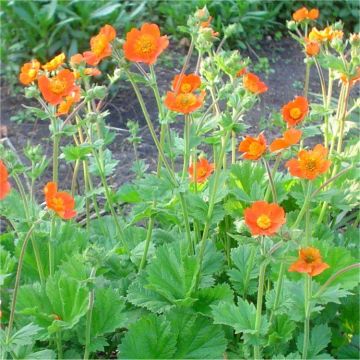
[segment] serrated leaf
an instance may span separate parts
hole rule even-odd
[[[234,287],[238,292],[244,296],[254,294],[257,288],[257,282],[256,280],[258,275],[257,266],[256,260],[258,256],[258,249],[256,246],[248,245],[239,245],[238,247],[231,250],[231,257],[234,267],[233,269],[228,270],[228,274],[232,283]]]
[[[307,356],[310,359],[315,358],[320,352],[326,348],[329,343],[331,339],[331,330],[328,325],[324,324],[316,325],[311,329],[310,339],[308,347],[308,351]],[[304,335],[302,332],[298,337],[296,342],[298,350],[301,351],[303,345]]]
[[[125,335],[119,347],[119,359],[161,359],[172,358],[175,352],[176,340],[176,334],[172,332],[170,324],[165,318],[151,314],[143,317],[135,323],[129,326],[129,330]]]
[[[236,333],[255,334],[256,332],[255,327],[256,309],[254,304],[248,302],[240,298],[237,306],[233,303],[221,302],[217,305],[212,306],[212,314],[214,318],[214,324],[221,324],[230,326],[234,328]],[[263,318],[260,333],[266,333],[268,324],[265,318]]]
[[[123,311],[125,307],[125,301],[121,299],[119,293],[115,289],[108,287],[110,288],[101,288],[95,290],[95,295],[91,326],[91,336],[96,337],[112,332],[118,328],[123,326],[126,320],[126,313]]]
[[[88,289],[80,282],[64,273],[58,273],[48,279],[46,285],[46,293],[50,303],[51,303],[53,314],[56,314],[61,320],[55,322],[49,327],[49,331],[57,331],[59,326],[68,329],[72,328],[80,319],[86,313],[88,304]]]
[[[30,323],[18,330],[12,335],[11,336],[9,343],[13,346],[20,346],[29,345],[35,342],[35,338],[38,333],[43,329],[37,325]]]
[[[155,257],[146,269],[147,277],[147,283],[146,288],[155,291],[163,296],[173,303],[177,300],[185,299],[189,296],[189,292],[193,285],[198,266],[198,262],[195,256],[189,256],[187,243],[177,242],[172,244],[165,244],[156,251]]]
[[[220,302],[233,302],[233,292],[228,284],[219,284],[215,286],[210,288],[204,288],[199,290],[196,294],[197,301],[194,303],[193,308],[195,311],[200,313],[204,315],[211,315],[211,306],[216,305]]]
[[[210,359],[221,358],[226,348],[227,343],[221,326],[213,325],[211,320],[202,316],[197,316],[191,313],[185,315],[182,310],[178,309],[171,312],[167,315],[167,319],[170,321],[172,331],[177,334],[177,342],[176,351],[172,358],[177,359]]]
[[[145,288],[146,283],[145,274],[143,273],[128,287],[127,299],[129,302],[136,306],[144,307],[145,308],[152,312],[163,312],[170,309],[172,307],[172,303],[166,298],[160,294],[155,291]]]
[[[287,343],[291,338],[292,340],[293,333],[296,328],[296,324],[289,319],[287,315],[280,315],[275,317],[274,324],[270,328],[268,336],[268,346],[274,346],[280,344]]]

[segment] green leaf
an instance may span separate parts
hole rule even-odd
[[[239,298],[237,307],[234,303],[220,302],[218,305],[212,306],[212,314],[214,318],[214,324],[221,324],[230,326],[234,328],[236,333],[242,333],[252,335],[256,334],[255,326],[256,310],[254,304],[250,303],[243,299]],[[260,335],[266,334],[268,326],[268,323],[265,317],[263,317],[260,331]],[[254,344],[254,341],[257,341],[256,337],[251,336],[246,339],[251,343],[249,344]]]
[[[207,316],[211,315],[211,306],[216,305],[220,302],[233,302],[233,292],[228,284],[219,284],[215,286],[210,288],[204,288],[199,290],[196,294],[197,300],[195,304],[194,302],[193,309],[197,312]]]
[[[172,244],[165,244],[156,251],[155,257],[151,263],[146,267],[148,285],[146,287],[162,295],[170,301],[174,303],[178,300],[186,299],[190,296],[189,292],[193,285],[198,266],[198,262],[195,256],[188,256],[188,245],[182,242],[177,242]]]
[[[166,297],[156,292],[145,287],[147,283],[145,277],[144,271],[134,282],[132,282],[128,289],[127,300],[134,305],[137,306],[143,307],[147,309],[152,312],[163,312],[170,309],[173,305]]]
[[[64,273],[56,273],[55,275],[47,280],[46,287],[46,293],[52,307],[53,313],[60,317],[61,320],[55,321],[49,329],[49,331],[57,331],[59,327],[62,327],[68,329],[72,328],[80,319],[86,313],[88,304],[88,289],[80,282]]]
[[[310,338],[307,357],[310,359],[315,358],[320,352],[326,348],[329,343],[331,339],[331,331],[328,325],[324,324],[319,324],[321,325],[316,325],[312,328]],[[302,349],[304,336],[302,332],[298,337],[296,342],[298,350],[301,351]]]
[[[339,304],[342,302],[339,300],[353,294],[352,293],[346,290],[340,288],[341,284],[336,284],[338,285],[327,287],[323,293],[317,297],[316,296],[316,301],[320,304],[325,305],[330,302],[334,303]],[[316,292],[315,286],[313,290],[314,295]]]
[[[26,325],[14,333],[11,337],[9,342],[13,347],[13,345],[18,346],[29,345],[35,342],[36,335],[42,330],[42,328],[32,323]]]
[[[159,317],[153,314],[151,314],[143,317],[135,323],[129,326],[129,330],[124,337],[121,344],[119,346],[119,358],[124,359],[166,359],[172,358],[175,352],[176,340],[176,334],[171,331],[170,323],[163,317]]]
[[[125,305],[125,301],[120,298],[119,292],[114,289],[110,287],[108,288],[101,288],[95,290],[95,295],[91,326],[91,337],[97,337],[114,331],[118,328],[122,327],[126,320],[126,315],[124,311]]]
[[[294,330],[296,329],[296,324],[289,319],[287,315],[280,315],[275,317],[275,320],[269,331],[268,338],[268,346],[274,346],[285,343],[292,339]]]
[[[78,160],[87,160],[89,154],[91,154],[92,150],[92,146],[89,144],[82,144],[78,146],[74,145],[68,145],[62,148],[63,153],[60,157],[60,158],[64,158],[66,161],[70,162]]]
[[[117,202],[130,203],[137,203],[141,201],[141,198],[135,186],[130,184],[125,184],[120,187],[116,193],[116,200]]]
[[[118,8],[122,6],[121,4],[117,3],[112,3],[108,4],[107,4],[102,7],[97,9],[93,12],[91,13],[90,17],[91,19],[95,19],[109,15],[115,12]]]
[[[251,295],[255,293],[257,288],[258,264],[257,266],[256,260],[259,255],[258,249],[256,246],[248,245],[240,245],[236,248],[231,250],[231,258],[233,262],[234,268],[228,270],[228,274],[233,285],[239,292],[245,296],[246,294]]]
[[[221,358],[226,348],[227,343],[221,326],[212,324],[211,320],[202,316],[197,316],[191,313],[185,315],[182,310],[178,309],[173,311],[172,311],[167,315],[167,319],[170,321],[172,330],[177,336],[177,342],[176,351],[172,358],[177,359],[210,359]]]

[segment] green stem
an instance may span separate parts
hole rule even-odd
[[[189,116],[185,116],[184,135],[184,139],[185,149],[184,153],[183,166],[182,176],[181,178],[183,182],[187,176],[188,172],[190,153],[190,133],[191,121]]]
[[[235,164],[236,162],[236,134],[233,130],[232,132],[231,145],[231,164]]]
[[[311,65],[309,61],[307,61],[306,66],[305,75],[304,92],[304,97],[307,98],[308,96],[309,85],[310,71]]]
[[[275,185],[273,180],[273,176],[271,171],[270,170],[269,166],[265,158],[263,158],[264,165],[268,175],[270,187],[271,189],[273,200],[276,204],[277,200],[277,197]]]
[[[273,180],[280,164],[282,158],[282,154],[281,151],[278,155],[277,153],[276,159],[271,172],[271,177]],[[270,181],[266,191],[265,197],[265,201],[268,201],[271,193],[273,189],[271,185],[271,183]],[[275,201],[274,199],[273,197],[273,201]],[[269,178],[270,180],[270,177]]]
[[[60,137],[58,134],[54,133],[53,148],[53,180],[56,184],[58,181],[58,163],[59,151]]]
[[[228,130],[225,135],[225,141],[221,148],[219,156],[216,162],[216,167],[215,172],[214,183],[213,188],[210,195],[208,211],[202,238],[201,241],[201,245],[199,253],[199,265],[198,270],[196,275],[195,288],[198,286],[200,278],[200,274],[204,255],[206,242],[211,223],[216,196],[218,188],[220,175],[221,165],[222,164],[221,160],[224,156],[226,145],[230,135]]]
[[[302,207],[294,224],[293,224],[292,228],[296,228],[298,226],[306,212],[310,202],[311,198],[311,193],[312,185],[310,181],[308,181],[307,192],[304,202]]]
[[[150,216],[145,243],[145,246],[143,254],[139,267],[138,271],[140,274],[140,271],[144,268],[146,261],[149,247],[152,235],[152,233],[154,222],[154,217],[152,216]]]
[[[80,161],[78,158],[75,163],[73,173],[71,185],[71,194],[73,197],[75,196],[76,186],[77,179],[80,165]]]
[[[285,263],[282,261],[281,261],[278,278],[276,285],[275,294],[275,298],[273,307],[271,311],[269,322],[271,325],[272,323],[272,322],[279,305],[282,288],[285,271]]]
[[[139,89],[131,74],[127,69],[126,71],[127,75],[134,89],[134,90],[139,102],[146,121],[150,132],[154,142],[156,146],[162,161],[164,164],[168,172],[173,185],[177,186],[178,184],[175,177],[174,173],[171,168],[166,158],[160,143],[158,139],[153,126],[149,115],[144,101]]]
[[[10,314],[8,326],[7,331],[7,341],[5,342],[9,342],[11,335],[14,320],[16,303],[18,290],[19,288],[22,268],[26,249],[27,247],[28,242],[35,227],[41,220],[40,218],[39,220],[33,223],[26,235],[23,242],[18,262],[17,270],[16,274],[12,300],[10,310]]]
[[[185,199],[183,193],[180,193],[180,201],[184,218],[184,222],[186,234],[186,238],[187,240],[190,252],[190,253],[194,254],[195,252],[195,247],[191,236],[190,225],[189,221],[187,208]]]
[[[249,285],[251,272],[253,268],[255,259],[256,251],[257,250],[255,246],[253,246],[252,245],[249,259],[249,263],[248,263],[245,277],[244,282],[243,298],[245,299],[247,295],[248,285]]]
[[[59,329],[56,333],[56,340],[58,356],[57,359],[59,360],[63,358],[62,343],[61,329]]]
[[[305,276],[305,285],[304,290],[305,297],[304,295],[305,309],[304,331],[303,347],[302,352],[302,359],[307,359],[307,355],[309,342],[310,334],[310,307],[311,303],[310,302],[312,290],[312,281],[311,277],[307,273]]]
[[[89,359],[90,351],[89,346],[90,348],[91,340],[91,331],[92,317],[94,302],[94,298],[95,294],[94,289],[92,289],[89,294],[89,298],[88,309],[86,319],[86,330],[85,338],[86,336],[85,343],[84,360],[85,360]],[[90,279],[94,278],[96,273],[96,269],[92,268],[90,275]]]
[[[257,306],[256,311],[255,326],[255,330],[258,337],[260,334],[261,325],[262,317],[262,312],[263,298],[264,286],[266,269],[268,264],[268,260],[264,260],[260,266],[259,273],[259,280],[257,298]],[[254,359],[256,360],[261,359],[260,345],[255,345],[254,348]]]
[[[54,273],[54,251],[53,244],[54,240],[53,239],[55,235],[55,215],[52,216],[51,225],[50,236],[48,246],[49,267],[49,273],[51,277]]]

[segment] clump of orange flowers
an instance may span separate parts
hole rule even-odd
[[[60,217],[65,220],[70,219],[76,216],[77,212],[74,210],[75,206],[75,200],[71,195],[66,192],[58,192],[57,185],[55,182],[48,182],[44,188],[45,199],[47,207],[52,210]]]
[[[140,30],[134,28],[126,34],[126,40],[123,45],[124,55],[127,60],[137,62],[142,62],[151,65],[155,63],[159,55],[168,47],[169,43],[167,36],[161,36],[159,26],[155,24],[144,23]]]
[[[37,79],[39,70],[41,65],[40,66],[40,62],[35,59],[30,62],[24,64],[21,68],[20,72],[19,79],[22,84],[26,86],[32,83],[33,82]]]
[[[267,91],[268,89],[267,85],[263,82],[261,81],[259,77],[254,74],[250,72],[243,75],[243,85],[246,90],[256,95],[261,94]]]
[[[320,44],[316,41],[312,41],[307,38],[305,38],[305,54],[311,57],[318,55],[320,51]]]
[[[258,137],[254,137],[248,136],[241,142],[240,143],[238,148],[239,152],[244,152],[243,156],[245,159],[252,160],[257,160],[265,153],[266,149],[266,140],[265,136],[261,133]]]
[[[213,173],[214,169],[215,168],[213,163],[209,163],[207,159],[206,158],[202,158],[195,164],[191,164],[188,170],[189,172],[190,178],[192,182],[203,183],[206,181],[209,176]],[[195,174],[195,168],[196,170],[196,177]]]
[[[58,105],[63,99],[69,95],[76,89],[75,78],[74,73],[67,69],[62,69],[54,76],[49,78],[45,75],[41,75],[38,79],[38,85],[44,99],[49,103],[53,105]]]
[[[245,209],[244,213],[245,223],[249,227],[250,231],[253,236],[260,235],[271,236],[278,232],[279,230],[286,222],[284,209],[276,203],[268,203],[264,201],[255,201],[250,208]]]
[[[313,247],[306,247],[308,248],[303,248],[299,250],[299,259],[292,264],[291,265],[288,271],[293,272],[306,273],[311,276],[315,276],[321,274],[325,270],[329,268],[329,265],[324,262],[323,261],[319,250]]]
[[[42,66],[43,69],[47,71],[53,71],[57,69],[62,65],[63,65],[66,58],[65,54],[63,53],[60,54],[56,56],[51,60],[49,62]]]
[[[301,138],[302,134],[302,131],[294,128],[290,128],[289,130],[285,131],[282,138],[275,139],[270,145],[270,151],[273,152],[281,150],[289,147],[298,143]]]
[[[326,159],[328,151],[323,145],[317,144],[312,151],[302,150],[298,152],[298,158],[287,161],[285,166],[288,168],[291,175],[301,178],[311,180],[324,173],[328,170],[331,164],[331,161]]]
[[[164,102],[166,107],[172,111],[181,113],[186,114],[193,112],[202,106],[204,99],[205,95],[205,91],[195,92],[201,87],[201,80],[199,76],[195,74],[190,74],[188,75],[182,74],[175,76],[172,83],[172,91],[167,92]]]
[[[282,115],[285,122],[287,122],[289,128],[297,125],[304,120],[304,119],[307,115],[309,110],[309,107],[307,99],[301,96],[297,96],[294,100],[290,102],[283,106],[282,111]]]
[[[2,200],[7,196],[11,189],[11,186],[9,181],[8,180],[8,172],[6,167],[4,163],[0,160],[0,200]]]
[[[334,39],[342,39],[343,37],[343,31],[339,30],[334,30],[331,26],[327,26],[324,30],[319,30],[315,27],[311,30],[308,36],[309,40],[312,41],[325,42],[330,41]]]
[[[110,25],[104,25],[100,30],[99,34],[91,38],[90,42],[90,46],[91,50],[83,53],[83,56],[87,64],[94,66],[98,65],[99,62],[103,59],[110,56],[112,53],[112,51],[110,43],[115,39],[116,35],[116,30]]]
[[[292,16],[293,20],[297,22],[301,22],[307,20],[316,20],[319,16],[319,10],[315,8],[309,10],[305,7],[302,7],[294,12]]]

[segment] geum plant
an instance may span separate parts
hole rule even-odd
[[[125,40],[117,39],[115,28],[106,24],[90,42],[90,50],[73,56],[68,63],[62,53],[43,66],[35,59],[22,67],[20,77],[27,97],[36,99],[41,107],[31,109],[41,120],[48,121],[53,145],[52,181],[42,185],[41,176],[49,165],[39,146],[27,146],[25,155],[31,165],[20,162],[20,157],[4,144],[1,148],[0,210],[6,231],[1,235],[2,328],[1,333],[1,358],[173,358],[277,358],[356,358],[359,339],[359,299],[358,226],[359,222],[357,169],[358,143],[351,135],[356,124],[351,120],[360,103],[352,101],[351,92],[359,78],[359,34],[344,36],[339,22],[320,31],[312,25],[319,15],[317,10],[299,9],[288,24],[293,36],[303,47],[307,66],[304,91],[284,105],[273,124],[280,135],[269,143],[270,131],[247,136],[246,114],[268,89],[267,85],[249,70],[252,64],[237,51],[224,51],[222,46],[233,30],[232,26],[225,28],[221,43],[215,47],[219,35],[212,30],[209,12],[204,7],[190,17],[185,28],[192,41],[181,72],[175,75],[167,93],[161,94],[157,84],[155,64],[170,42],[156,24],[144,24],[126,34]],[[109,86],[122,79],[129,81],[138,100],[157,151],[157,167],[148,171],[142,159],[137,158],[137,127],[131,122],[131,141],[137,159],[134,180],[114,189],[109,180],[121,166],[112,156],[109,146],[116,139],[105,123],[104,101]],[[99,63],[112,60],[117,66],[107,86],[96,84]],[[309,70],[314,64],[317,68],[321,85],[321,101],[308,102],[308,85],[314,83]],[[150,118],[140,87],[151,90],[158,108],[158,118]],[[59,171],[59,162],[71,165],[73,176],[67,183]],[[190,58],[196,52],[196,69],[189,70]],[[172,126],[176,122],[184,125],[182,135]],[[38,183],[45,190],[43,195],[36,193]]]

